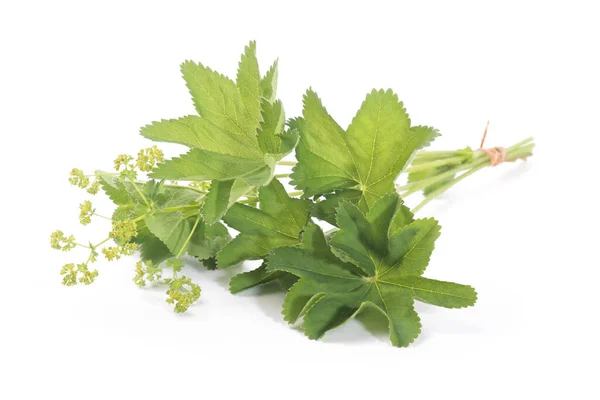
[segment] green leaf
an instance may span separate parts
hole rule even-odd
[[[186,250],[188,254],[195,257],[200,260],[208,260],[213,259],[222,248],[231,238],[227,229],[222,223],[215,223],[211,225],[207,225],[203,222],[200,222],[189,242],[188,247]],[[209,260],[210,265],[215,263]]]
[[[337,226],[336,215],[336,209],[342,201],[347,201],[357,204],[360,200],[363,193],[357,190],[349,189],[323,196],[326,198],[314,203],[311,207],[311,215],[317,218],[325,221],[333,225]]]
[[[170,258],[175,256],[163,242],[155,236],[151,234],[147,234],[137,238],[137,241],[140,247],[140,255],[143,261],[151,261],[154,265],[158,265],[164,261]]]
[[[320,289],[318,285],[309,280],[301,279],[290,288],[284,300],[282,312],[284,316],[284,320],[291,324],[296,322],[300,316],[307,312],[307,306],[314,297],[320,297]],[[282,271],[276,271],[280,273]]]
[[[184,217],[183,212],[177,211],[178,212],[160,213],[151,215],[145,219],[146,225],[152,234],[157,237],[167,246],[171,253],[177,255],[187,243],[198,216],[188,217]]]
[[[220,181],[213,181],[203,202],[202,209],[202,215],[205,222],[210,225],[215,223],[221,219],[226,212],[238,199],[249,191],[253,187],[239,179],[238,180]]]
[[[377,199],[386,194],[394,192],[394,181],[410,159],[415,151],[429,144],[438,134],[435,129],[421,126],[412,126],[403,104],[391,90],[372,91],[366,98],[347,130],[343,130],[327,112],[315,92],[309,90],[304,97],[303,118],[291,121],[290,125],[299,131],[301,139],[296,150],[298,162],[291,176],[293,184],[309,196],[325,194],[347,190],[360,191],[360,196],[356,201],[362,211],[366,211]]]
[[[236,84],[239,89],[246,112],[255,125],[259,122],[261,113],[261,80],[258,63],[256,55],[256,43],[252,41],[245,47],[245,51],[240,61],[237,75]]]
[[[193,181],[242,179],[250,185],[263,186],[270,182],[276,162],[290,152],[297,143],[298,133],[293,131],[283,132],[283,109],[280,102],[275,102],[276,64],[261,80],[258,66],[255,43],[251,42],[245,49],[240,62],[236,82],[198,63],[187,61],[182,64],[181,70],[199,115],[155,122],[142,128],[141,135],[154,141],[184,144],[191,148],[189,152],[158,165],[150,175],[156,179]]]
[[[261,88],[262,96],[270,102],[274,102],[276,97],[278,74],[278,60],[275,60],[273,64],[262,79],[260,84]]]
[[[273,170],[273,165],[268,165],[264,159],[251,159],[226,155],[205,151],[198,149],[192,149],[187,153],[158,165],[150,175],[154,178],[168,180],[202,181],[211,180],[229,180],[237,178],[244,179],[248,184],[255,185],[259,185],[272,178]]]
[[[118,180],[114,174],[104,173],[100,172],[100,183],[101,187],[105,193],[111,200],[115,205],[120,206],[130,204],[132,200],[127,189],[123,183]]]
[[[264,263],[258,268],[248,272],[241,273],[231,278],[229,286],[229,289],[231,293],[235,294],[251,288],[273,282],[279,279],[282,273],[278,271],[267,271]]]
[[[198,63],[187,61],[181,65],[181,72],[192,97],[196,110],[200,116],[217,127],[224,133],[231,137],[236,137],[241,141],[254,147],[245,151],[255,151],[259,150],[255,141],[255,130],[260,115],[247,109],[247,97],[242,95],[239,87],[230,79]],[[240,64],[248,64],[248,57],[254,56],[246,51],[242,57]]]
[[[222,249],[217,256],[219,268],[226,268],[237,264],[245,260],[261,259],[269,253],[271,249],[281,246],[296,244],[300,242],[299,236],[309,219],[308,209],[310,202],[306,200],[290,198],[281,183],[274,179],[270,184],[259,189],[259,195],[260,209],[237,203],[231,207],[223,219],[226,224],[240,232],[237,236]]]
[[[265,153],[277,154],[282,152],[282,143],[280,135],[283,131],[285,124],[285,117],[281,101],[275,101],[273,104],[263,99],[262,104],[262,120],[260,123],[258,131],[258,140],[261,150]]]
[[[345,201],[339,205],[337,216],[339,229],[327,243],[321,229],[312,224],[306,228],[302,245],[275,248],[267,258],[267,272],[285,272],[294,274],[301,279],[290,289],[285,299],[283,311],[286,321],[292,322],[304,315],[303,326],[308,337],[316,340],[330,330],[345,323],[367,307],[372,307],[385,315],[389,322],[390,338],[394,346],[408,346],[421,332],[420,320],[414,309],[414,299],[447,308],[458,308],[474,305],[477,293],[469,286],[430,279],[422,277],[439,233],[439,227],[434,219],[413,220],[412,214],[403,205],[397,194],[389,194],[372,204],[367,213],[363,213],[356,205]]]
[[[163,242],[172,254],[176,256],[185,248],[185,252],[201,260],[208,259],[215,256],[217,253],[225,244],[229,240],[229,236],[226,227],[219,223],[207,227],[198,215],[187,216],[183,213],[178,211],[176,212],[154,213],[145,219],[146,226],[151,233]]]

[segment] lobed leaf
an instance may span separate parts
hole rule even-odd
[[[193,181],[242,179],[249,185],[262,186],[268,184],[272,178],[276,162],[294,149],[298,139],[298,133],[293,131],[284,132],[284,115],[281,103],[275,100],[277,69],[276,62],[262,80],[259,72],[255,42],[250,42],[242,55],[235,82],[201,64],[187,61],[182,64],[181,71],[199,115],[155,122],[142,128],[141,135],[154,141],[178,143],[192,148],[189,152],[160,164],[150,176],[160,179]],[[214,222],[222,210],[215,210],[215,214],[209,220]]]
[[[397,194],[389,194],[374,202],[365,213],[352,203],[342,202],[337,209],[338,230],[327,243],[324,233],[313,223],[306,228],[301,246],[275,248],[267,258],[266,271],[292,273],[301,279],[289,290],[282,309],[286,320],[291,323],[304,316],[303,328],[310,339],[318,339],[328,331],[345,323],[367,307],[372,307],[386,316],[389,322],[390,338],[394,346],[408,346],[421,332],[421,322],[414,308],[414,299],[447,308],[458,308],[474,305],[477,293],[470,286],[430,279],[422,277],[440,230],[436,221],[432,219],[414,219]]]
[[[417,150],[429,144],[439,134],[435,129],[422,126],[412,126],[403,104],[391,90],[373,90],[366,98],[347,130],[343,130],[328,113],[315,92],[309,89],[304,97],[303,118],[292,120],[291,125],[299,131],[301,139],[296,150],[297,162],[292,175],[292,183],[310,196],[336,193],[335,201],[344,200],[344,191],[351,191],[351,195],[362,211],[366,211],[383,195],[395,192],[394,181]],[[355,197],[357,190],[360,195]]]
[[[260,259],[267,255],[272,249],[280,246],[291,245],[299,243],[300,234],[307,223],[309,218],[308,209],[310,202],[306,200],[290,198],[281,183],[274,178],[270,184],[259,189],[259,195],[260,209],[237,203],[233,205],[225,215],[223,219],[226,224],[240,232],[240,234],[224,247],[217,256],[218,268],[226,268],[248,259]]]

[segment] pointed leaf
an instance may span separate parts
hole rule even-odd
[[[368,291],[368,286],[364,285],[358,290],[346,293],[342,293],[328,294],[322,297],[306,312],[303,325],[306,335],[311,339],[317,339],[323,336],[327,331],[335,328],[343,324],[356,315],[365,296]]]
[[[383,278],[379,280],[382,288],[388,286],[388,290],[394,290],[404,294],[406,296],[413,296],[417,299],[424,302],[435,305],[448,308],[461,308],[471,306],[475,304],[477,297],[476,291],[471,286],[442,281],[435,280],[417,276],[403,276],[391,282],[386,281],[387,277]]]
[[[437,131],[431,128],[418,126],[411,127],[409,118],[402,104],[391,90],[385,91],[373,91],[369,94],[347,130],[343,130],[326,111],[316,93],[309,90],[304,98],[303,118],[291,122],[300,132],[301,139],[296,152],[298,162],[292,175],[294,185],[310,196],[324,194],[351,188],[360,190],[361,196],[358,203],[362,211],[366,211],[381,195],[394,192],[394,181],[417,149],[429,144],[437,135]]]
[[[260,83],[262,95],[264,98],[270,102],[274,101],[276,97],[277,88],[278,72],[278,60],[275,60],[273,64],[262,79]]]
[[[164,261],[170,258],[175,256],[163,242],[155,236],[151,234],[148,234],[138,238],[138,243],[140,247],[140,255],[143,261],[151,261],[154,265],[158,265]]]
[[[156,167],[150,175],[152,178],[170,180],[202,181],[209,180],[229,180],[237,178],[244,179],[248,184],[259,185],[269,181],[272,174],[271,167],[267,166],[263,160],[254,160],[225,155],[196,149],[193,149],[187,153],[167,161]]]
[[[301,279],[293,285],[289,290],[284,300],[282,312],[284,316],[284,320],[291,324],[296,322],[298,318],[302,315],[307,305],[316,294],[320,292],[320,287],[309,280]]]
[[[182,73],[194,102],[197,111],[200,116],[230,134],[244,136],[251,142],[255,136],[256,120],[248,115],[240,92],[232,80],[198,63],[187,61],[180,66]]]
[[[274,103],[275,92],[276,66],[261,81],[256,56],[256,47],[253,41],[246,47],[240,62],[236,82],[202,65],[189,61],[182,63],[181,70],[199,115],[155,122],[142,128],[140,134],[154,141],[180,143],[192,148],[190,152],[159,165],[150,176],[154,178],[190,181],[244,179],[249,185],[262,186],[268,184],[273,177],[275,164],[296,146],[299,134],[295,131],[283,132],[284,113],[281,103]],[[262,92],[266,89],[270,90],[266,98]]]
[[[391,267],[381,271],[380,276],[388,275],[392,278],[409,275],[414,275],[419,276],[424,273],[429,261],[434,248],[434,244],[436,240],[440,235],[441,228],[435,219],[430,218],[428,219],[421,219],[413,222],[400,231],[389,238],[388,247],[389,247],[387,264]]]
[[[346,202],[339,205],[337,218],[340,229],[329,241],[330,251],[325,250],[327,243],[312,224],[308,226],[301,246],[276,248],[267,259],[267,271],[283,271],[297,275],[301,279],[291,289],[284,303],[284,315],[291,323],[303,315],[306,335],[314,339],[354,317],[366,307],[372,307],[388,317],[391,341],[396,346],[407,346],[419,335],[421,328],[420,320],[414,309],[414,299],[443,307],[454,308],[470,306],[476,302],[476,292],[469,286],[434,280],[421,277],[429,260],[435,239],[439,234],[439,227],[433,219],[412,221],[412,215],[404,206],[397,194],[389,194],[376,201],[365,214],[354,205]],[[331,260],[331,253],[341,260]],[[356,268],[347,268],[348,262],[352,263]]]
[[[283,186],[276,180],[272,180],[270,184],[259,189],[260,210],[255,208],[237,203],[232,206],[224,217],[225,223],[241,233],[220,251],[218,258],[219,268],[226,268],[247,259],[259,259],[265,256],[273,248],[286,245],[291,245],[299,243],[299,236],[309,219],[308,210],[309,202],[305,200],[290,198]]]
[[[258,131],[258,142],[263,153],[277,154],[282,152],[281,134],[285,124],[285,117],[281,101],[278,101],[271,103],[263,99],[262,104],[262,119]]]
[[[239,89],[249,120],[255,125],[259,122],[261,113],[260,98],[260,93],[261,89],[260,84],[261,77],[259,71],[258,61],[256,57],[256,44],[253,40],[245,49],[244,54],[242,55],[238,70],[236,84]]]
[[[171,252],[176,255],[180,252],[192,230],[197,216],[187,218],[180,212],[172,212],[170,213],[159,213],[151,215],[145,219],[146,225],[152,234],[157,237],[168,247]]]
[[[390,338],[393,345],[401,347],[406,347],[418,337],[421,331],[421,324],[420,319],[414,308],[414,299],[410,296],[406,296],[385,285],[378,285],[378,289],[381,297],[382,310],[388,319],[390,328]]]
[[[229,289],[231,293],[235,294],[251,288],[276,281],[282,273],[278,271],[273,272],[267,270],[264,263],[258,268],[248,272],[241,273],[235,276],[230,280]]]

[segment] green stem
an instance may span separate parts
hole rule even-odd
[[[453,165],[460,164],[465,161],[465,157],[461,156],[445,158],[444,159],[411,165],[411,166],[405,171],[409,173],[422,171],[431,168],[435,168],[441,166]]]
[[[111,239],[110,236],[109,237],[98,243],[99,244],[94,245],[94,248],[96,248],[102,245],[107,242]]]
[[[298,163],[295,161],[280,161],[276,163],[278,164],[276,165],[285,166],[294,166]]]
[[[477,166],[444,185],[441,186],[432,192],[427,195],[424,200],[415,207],[411,210],[416,213],[420,209],[436,197],[440,195],[460,181],[476,172],[481,169],[487,166],[487,163],[482,163]]]
[[[453,157],[457,155],[455,151],[422,151],[415,156],[415,160],[420,159],[429,159],[436,160]]]
[[[192,190],[202,194],[206,194],[208,192],[199,189],[192,186],[188,186],[171,184],[164,184],[165,187],[179,188]]]
[[[142,192],[137,185],[134,180],[129,177],[128,178],[128,179],[131,183],[140,196],[143,200],[146,205],[150,208],[152,208],[150,204]]]
[[[187,205],[158,209],[153,212],[158,213],[165,213],[179,211],[187,209],[199,209],[201,205],[197,204],[193,204],[191,205]]]
[[[194,234],[198,224],[199,224],[201,217],[201,215],[199,214],[193,226],[191,231],[181,248],[176,257],[177,258],[181,257],[187,246],[193,235]]]
[[[151,214],[149,213],[151,212],[148,212],[132,220],[132,222],[136,223],[137,222],[144,219]]]
[[[112,222],[112,218],[111,218],[95,213],[96,212],[92,213],[92,215],[100,217],[104,219],[111,220]]]
[[[414,182],[412,182],[402,187],[397,188],[400,191],[404,191],[403,195],[407,196],[420,190],[424,189],[429,186],[434,185],[454,176],[459,172],[468,169],[472,168],[474,163],[479,163],[482,158],[487,158],[487,162],[489,165],[489,159],[485,154],[481,153],[478,155],[474,155],[473,159],[473,163],[469,163],[465,164],[461,164],[449,170],[429,178]]]

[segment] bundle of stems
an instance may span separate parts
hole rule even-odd
[[[483,148],[485,133],[480,148],[475,150],[468,147],[463,149],[452,151],[422,151],[416,154],[409,168],[405,171],[408,175],[407,184],[397,187],[397,192],[403,197],[422,191],[424,196],[423,201],[413,208],[415,212],[465,178],[486,167],[498,165],[505,162],[513,162],[520,159],[524,160],[531,155],[535,144],[531,137],[506,148],[497,148],[487,149]]]

